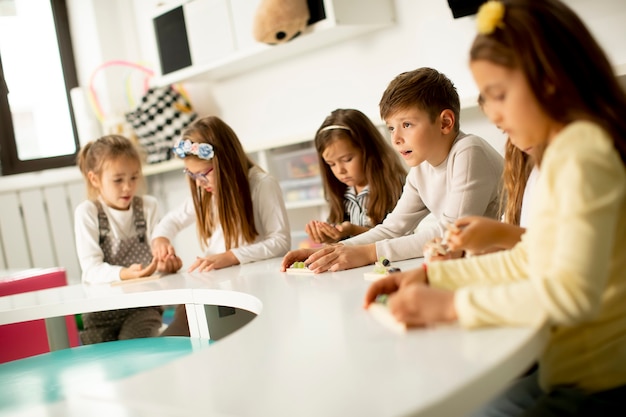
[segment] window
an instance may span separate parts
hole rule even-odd
[[[0,161],[3,175],[13,174],[74,165],[79,146],[72,111],[69,90],[78,85],[70,36],[66,0],[0,0]]]

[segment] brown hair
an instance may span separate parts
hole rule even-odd
[[[91,183],[88,177],[89,171],[100,177],[106,164],[118,158],[128,158],[137,162],[141,167],[142,159],[142,154],[132,141],[125,137],[120,135],[108,135],[99,138],[84,145],[77,154],[76,163],[86,181],[87,193],[88,200],[97,200],[99,192]],[[142,171],[140,169],[140,188],[144,187]]]
[[[344,196],[347,186],[336,178],[328,164],[321,157],[325,149],[336,140],[343,139],[349,140],[353,146],[362,151],[363,168],[369,188],[368,204],[366,208],[368,216],[374,225],[381,223],[387,214],[392,211],[400,197],[406,176],[406,170],[398,156],[386,142],[381,133],[367,116],[358,110],[354,109],[336,109],[326,118],[318,130],[315,137],[315,145],[319,158],[320,171],[323,179],[325,194],[330,206],[329,222],[340,223],[344,220]],[[332,125],[342,126],[348,129],[336,129],[322,130],[326,127]]]
[[[504,160],[504,168],[502,174],[500,199],[499,204],[499,213],[504,222],[515,225],[520,225],[523,198],[528,179],[532,170],[534,163],[531,157],[517,147],[507,138],[505,145]],[[479,106],[483,111],[485,102],[483,96],[479,94],[478,101]]]
[[[386,119],[395,112],[409,108],[417,108],[425,112],[429,115],[431,122],[435,121],[442,111],[449,109],[454,113],[455,118],[454,131],[458,133],[460,126],[460,101],[457,90],[451,80],[441,73],[431,68],[423,67],[412,71],[401,73],[392,80],[383,94],[379,104],[381,119]]]
[[[583,22],[567,5],[557,0],[502,0],[505,12],[501,24],[490,34],[477,34],[470,51],[470,61],[486,60],[498,65],[522,71],[543,111],[556,121],[565,124],[582,119],[589,120],[603,127],[612,138],[622,160],[626,161],[626,94],[618,81],[607,56]],[[536,163],[542,162],[540,154]]]
[[[207,143],[213,145],[214,155],[212,159],[215,184],[215,188],[212,193],[208,193],[202,188],[197,186],[195,181],[189,177],[188,180],[193,199],[197,222],[197,231],[202,248],[206,248],[206,244],[219,223],[223,229],[226,250],[238,247],[241,239],[247,243],[253,243],[258,234],[255,224],[250,184],[248,177],[249,171],[255,164],[246,154],[238,138],[232,128],[216,116],[209,116],[197,120],[184,130],[181,139],[190,141],[194,143]],[[199,158],[194,155],[186,155],[185,158]]]
[[[529,176],[534,164],[531,157],[512,144],[508,138],[505,145],[504,166],[502,177],[502,197],[500,200],[500,213],[503,217],[504,222],[516,225],[520,224],[522,206],[524,193],[528,180]]]

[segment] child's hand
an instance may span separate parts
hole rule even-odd
[[[340,233],[340,237],[338,240],[344,239],[357,234],[359,233],[355,233],[355,232],[358,227],[348,221],[345,221],[340,224],[336,225],[335,224],[335,229]],[[369,228],[363,227],[363,229],[367,230]]]
[[[188,273],[198,269],[198,272],[206,272],[210,271],[214,269],[219,269],[239,264],[239,260],[235,257],[231,250],[220,254],[205,256],[207,257],[197,257],[194,262],[188,270]]]
[[[182,260],[177,256],[173,256],[175,257],[171,257],[164,261],[158,261],[157,267],[157,271],[169,274],[171,273],[175,273],[182,268]]]
[[[438,237],[424,244],[423,249],[424,258],[427,263],[435,261],[440,261],[444,260],[451,259],[451,254],[447,246],[442,243],[442,238]]]
[[[392,294],[408,286],[418,284],[427,284],[427,278],[426,273],[422,267],[402,272],[396,272],[378,280],[371,284],[366,293],[364,303],[364,307],[367,308],[371,303],[375,301],[377,296],[383,294]]]
[[[342,238],[342,232],[334,225],[324,222],[315,220],[308,223],[305,227],[305,231],[309,236],[312,241],[316,243],[334,243]]]
[[[133,264],[126,268],[122,268],[120,272],[120,276],[121,280],[125,280],[138,278],[150,276],[156,271],[158,262],[154,257],[150,264],[143,268],[142,264]]]
[[[493,219],[479,216],[469,216],[458,219],[455,223],[455,227],[450,229],[448,236],[447,243],[450,250],[460,251],[464,250],[471,253],[477,254],[491,251],[506,247],[506,243],[509,239],[509,234],[516,230],[524,230],[516,226],[509,225]],[[519,235],[515,235],[514,242],[521,236],[521,231]]]
[[[160,261],[166,261],[175,257],[176,255],[174,248],[168,239],[164,237],[158,237],[152,240],[151,245],[153,257],[157,258]]]
[[[347,246],[342,244],[332,244],[319,249],[304,260],[308,264],[308,268],[316,273],[328,271],[334,272],[372,264],[377,260],[375,244]]]
[[[328,223],[324,222],[318,222],[318,232],[322,235],[323,243],[336,243],[344,237],[345,232],[342,231],[342,226]],[[345,222],[346,224],[350,224],[349,222]]]
[[[391,314],[400,322],[404,323],[410,327],[419,327],[431,325],[443,322],[449,322],[457,320],[457,314],[454,305],[454,292],[431,287],[421,283],[409,285],[401,288],[388,298],[387,305]]]
[[[305,261],[308,257],[320,249],[310,248],[305,248],[289,251],[283,258],[280,269],[281,272],[285,272],[287,268],[288,268],[295,262],[301,262]]]

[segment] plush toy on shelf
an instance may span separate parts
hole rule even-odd
[[[253,38],[259,42],[274,45],[285,43],[300,35],[305,28],[310,17],[309,7],[306,0],[261,0],[254,17],[253,28]]]

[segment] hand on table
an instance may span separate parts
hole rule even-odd
[[[133,264],[128,267],[121,269],[120,274],[120,280],[126,280],[145,277],[152,275],[157,269],[158,261],[154,256],[151,263],[144,268],[142,264]]]
[[[439,323],[450,322],[457,320],[456,311],[454,305],[454,292],[430,287],[422,283],[406,285],[393,294],[389,296],[387,303],[390,313],[399,321],[406,324],[409,327],[420,327],[432,325]]]
[[[280,269],[281,272],[285,272],[287,268],[288,268],[295,262],[303,262],[311,255],[321,248],[305,248],[289,251],[283,258]]]
[[[317,273],[328,271],[334,272],[372,264],[376,261],[376,244],[350,246],[339,244],[333,245],[329,245],[319,249],[312,254],[304,261],[310,269]]]
[[[427,285],[426,273],[421,267],[404,272],[394,273],[373,283],[366,292],[364,303],[364,308],[368,308],[376,299],[380,295],[384,294],[388,295],[387,304],[390,313],[399,321],[410,327],[426,326],[440,322],[449,322],[457,319],[456,311],[454,307],[454,292],[433,288]]]
[[[215,269],[219,269],[239,264],[239,260],[235,257],[231,250],[220,254],[209,255],[204,257],[197,257],[193,264],[192,264],[188,270],[189,273],[195,270],[199,272],[207,272]]]
[[[157,271],[168,274],[176,273],[178,271],[182,268],[182,260],[178,256],[174,255],[169,257],[164,261],[158,261],[157,267]]]
[[[421,267],[402,272],[396,272],[379,279],[371,284],[366,293],[364,303],[364,307],[367,308],[371,303],[375,301],[376,297],[383,294],[390,295],[396,292],[400,289],[413,284],[426,284],[427,282],[426,272]]]

